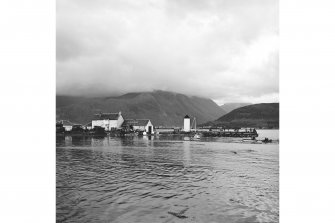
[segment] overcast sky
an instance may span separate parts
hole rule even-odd
[[[278,26],[278,0],[57,0],[57,69],[56,73],[57,95],[72,95],[95,96],[119,95],[124,93],[157,90],[165,90],[210,98],[221,104],[228,102],[278,102],[279,85]]]

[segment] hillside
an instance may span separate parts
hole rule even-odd
[[[236,109],[214,121],[203,124],[203,125],[207,125],[227,127],[242,127],[265,128],[279,128],[279,103],[263,103],[261,104],[255,104],[242,107]]]
[[[59,120],[69,120],[76,123],[82,123],[82,124],[90,122],[94,114],[98,112],[117,112],[121,111],[124,118],[146,118],[151,119],[154,125],[177,126],[183,126],[183,117],[187,114],[193,117],[194,115],[197,119],[197,123],[202,123],[219,118],[226,113],[213,101],[209,99],[163,91],[155,91],[153,92],[148,92],[130,93],[116,97],[110,97],[88,98],[65,96],[56,96],[56,118]]]
[[[224,111],[228,113],[238,108],[245,106],[251,105],[251,103],[225,103],[225,104],[220,106]]]

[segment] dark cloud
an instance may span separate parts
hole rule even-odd
[[[212,98],[219,102],[244,101],[278,101],[278,1],[266,0],[232,0],[228,1],[216,0],[203,1],[199,0],[145,0],[141,1],[119,0],[100,0],[96,1],[82,0],[57,0],[57,93],[73,95],[106,95],[119,94],[135,91],[145,91],[157,89],[172,91]]]

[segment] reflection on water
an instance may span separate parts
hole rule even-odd
[[[57,222],[278,222],[278,178],[279,174],[278,161],[278,144],[258,144],[224,143],[219,139],[195,141],[186,140],[176,137],[148,137],[110,138],[88,138],[83,137],[75,138],[69,137],[57,138],[56,144],[57,206]]]

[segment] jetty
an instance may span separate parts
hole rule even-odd
[[[237,130],[219,131],[203,131],[202,134],[205,137],[230,137],[247,138],[254,138],[258,137],[258,134],[256,130],[254,128],[252,131],[244,130]]]
[[[169,129],[169,131],[160,131],[163,129],[156,129],[156,131],[159,131],[159,135],[173,135],[190,136],[199,135],[203,137],[227,137],[248,138],[257,138],[258,136],[256,129],[225,129],[227,130],[219,129],[200,129],[202,128],[194,130],[194,128],[187,132],[179,129]]]

